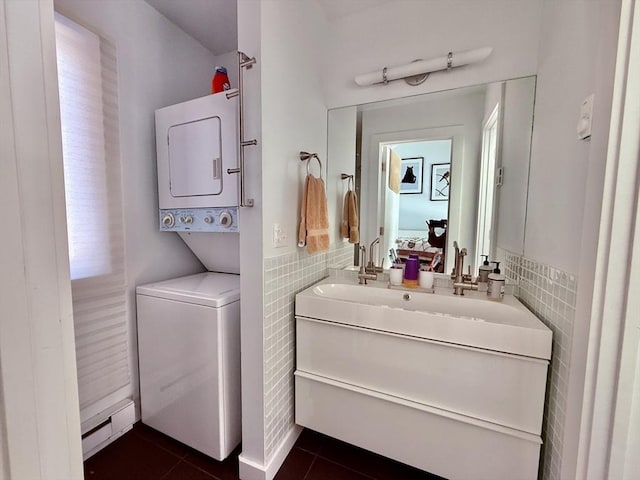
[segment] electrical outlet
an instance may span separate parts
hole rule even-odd
[[[274,222],[273,227],[273,243],[274,247],[282,247],[286,246],[287,239],[287,235],[285,231],[280,224]]]

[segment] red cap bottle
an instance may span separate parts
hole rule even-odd
[[[215,73],[212,79],[212,85],[211,92],[212,94],[221,92],[230,89],[230,84],[226,68],[217,66],[215,68]]]

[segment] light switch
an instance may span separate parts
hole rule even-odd
[[[498,187],[503,185],[504,175],[504,167],[498,167],[496,170],[496,180],[495,185]]]
[[[592,94],[583,101],[580,108],[580,114],[578,123],[577,127],[577,131],[579,139],[586,139],[590,137],[591,133],[592,117],[593,109],[594,95]]]

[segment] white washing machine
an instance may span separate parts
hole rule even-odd
[[[151,427],[217,460],[225,459],[241,441],[240,333],[240,275],[208,272],[136,287],[142,422]]]

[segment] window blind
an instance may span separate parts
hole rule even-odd
[[[117,67],[115,47],[111,43],[61,15],[56,14],[56,40],[68,232],[80,405],[80,412],[130,383],[130,370],[128,349],[127,308],[120,157],[119,153],[117,81]]]

